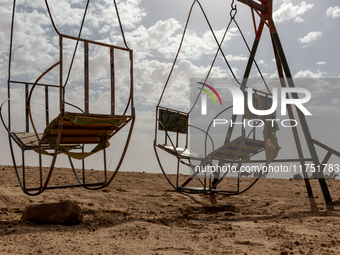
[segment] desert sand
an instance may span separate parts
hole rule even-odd
[[[333,179],[327,180],[334,204],[333,208],[326,206],[317,180],[311,180],[315,199],[308,198],[303,180],[275,179],[261,179],[248,191],[238,196],[206,195],[183,194],[174,192],[162,174],[153,174],[133,172],[119,172],[109,187],[96,191],[90,191],[80,188],[57,190],[47,190],[42,195],[31,197],[24,194],[18,185],[13,168],[9,166],[0,166],[0,254],[156,254],[332,254],[340,254],[340,209],[337,205],[340,197],[339,180]],[[71,200],[79,204],[84,216],[82,223],[74,226],[54,225],[50,224],[40,225],[30,222],[21,222],[21,215],[27,206],[33,204],[59,202],[65,200]],[[62,182],[72,178],[70,169],[56,168],[53,179]],[[243,183],[251,182],[253,178],[242,178]],[[97,175],[100,171],[88,170],[92,174]]]

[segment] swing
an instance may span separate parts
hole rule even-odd
[[[196,127],[189,125],[189,115],[201,94],[201,90],[194,104],[189,112],[182,112],[160,106],[163,97],[183,42],[190,17],[193,7],[196,3],[200,6],[216,42],[218,46],[216,54],[205,80],[202,84],[205,85],[219,52],[221,53],[234,78],[240,86],[242,91],[245,91],[246,79],[241,84],[237,79],[230,66],[221,48],[221,46],[232,22],[235,22],[250,52],[249,63],[255,63],[267,88],[269,93],[256,90],[252,96],[255,103],[254,107],[258,109],[269,109],[271,105],[271,95],[262,75],[239,27],[235,20],[235,16],[237,11],[233,1],[231,5],[232,9],[230,13],[231,19],[220,42],[219,43],[199,1],[195,0],[190,9],[180,45],[168,78],[166,82],[158,104],[156,108],[156,120],[154,148],[161,170],[172,187],[179,192],[198,193],[212,192],[229,195],[235,195],[243,193],[251,187],[263,176],[261,172],[256,179],[240,191],[240,172],[238,172],[237,189],[236,191],[229,191],[224,189],[217,189],[217,186],[222,180],[226,176],[227,172],[221,177],[219,172],[213,174],[208,176],[204,173],[203,180],[195,170],[197,166],[210,166],[217,160],[219,165],[226,164],[232,165],[238,163],[238,171],[241,163],[245,161],[249,161],[249,158],[261,152],[266,151],[267,161],[269,162],[276,157],[278,151],[275,143],[273,149],[273,141],[276,142],[275,133],[276,130],[266,128],[267,138],[267,142],[255,139],[255,128],[246,137],[243,129],[242,136],[230,141],[233,128],[229,127],[225,141],[223,145],[215,150],[213,138],[208,134],[212,121],[206,131]],[[188,147],[188,131],[189,127],[196,128],[204,132],[206,137],[205,149],[207,145],[207,140],[212,146],[212,152],[201,155],[192,151]],[[176,183],[171,182],[171,177],[166,173],[159,155],[158,148],[177,158]],[[180,184],[181,177],[180,164],[188,166],[192,169],[192,173],[189,178]],[[164,143],[159,143],[158,134],[164,131]],[[201,187],[185,187],[194,180]],[[184,146],[179,146],[180,136],[184,136]],[[226,108],[213,119],[215,119],[222,113],[232,108],[231,106]],[[248,112],[245,118],[252,119],[258,116],[251,116]],[[271,118],[275,117],[275,112],[270,116],[266,116]],[[171,133],[173,133],[175,138],[171,140]],[[195,165],[193,161],[199,161]],[[233,116],[234,122],[236,117],[237,116]],[[249,137],[252,133],[253,137]],[[248,68],[249,73],[251,68]]]
[[[54,29],[59,38],[59,60],[39,76],[34,83],[25,81],[16,81],[11,79],[11,68],[14,22],[16,1],[13,4],[13,8],[9,57],[8,98],[0,107],[0,116],[3,124],[8,132],[10,148],[14,166],[21,189],[28,195],[39,195],[46,189],[81,187],[88,189],[102,189],[111,183],[122,163],[127,150],[133,129],[135,118],[133,95],[133,51],[127,46],[124,35],[118,11],[116,0],[113,1],[125,47],[80,38],[90,0],[87,1],[78,37],[68,35],[60,33],[55,25],[47,0],[45,0],[46,8]],[[91,54],[90,47],[95,47],[105,50],[111,74],[110,82],[111,90],[110,113],[106,114],[90,112],[89,101],[90,68],[89,63]],[[65,96],[67,84],[79,43],[84,49],[83,57],[84,79],[84,109],[66,101]],[[130,79],[128,98],[123,114],[117,114],[116,99],[115,54],[123,52],[129,55],[130,68],[126,76]],[[24,87],[25,95],[25,132],[14,131],[11,124],[15,116],[11,115],[11,93],[13,85],[20,85]],[[52,175],[57,156],[64,153],[69,159],[74,174],[77,180],[77,184],[63,185],[48,185]],[[123,148],[115,169],[108,175],[106,150],[110,145],[109,140],[130,123],[130,125],[124,146],[118,144],[114,146]],[[41,87],[45,89],[45,112],[46,128],[40,133],[35,124],[32,111],[32,95],[36,87]],[[26,187],[25,151],[33,151],[38,152],[40,177],[38,181],[40,185],[36,187]],[[100,151],[103,151],[104,163],[104,170],[102,176],[95,182],[88,182],[85,172],[85,159]],[[65,63],[63,55],[63,45],[66,40],[76,42],[66,81],[63,81],[64,68]],[[59,113],[53,120],[49,121],[50,114],[49,103],[49,90],[54,88],[59,90]],[[40,83],[40,79],[59,65],[59,85]],[[12,142],[13,141],[18,145],[22,153],[22,176],[20,177]],[[53,157],[47,174],[43,169],[42,158],[44,154]],[[72,162],[72,158],[82,160],[82,179],[78,174]],[[6,124],[2,111],[6,103],[8,103],[8,120]],[[95,148],[88,151],[84,150],[88,145]],[[67,111],[66,104],[76,111]],[[33,132],[29,130],[32,125]],[[42,179],[45,174],[45,180]]]

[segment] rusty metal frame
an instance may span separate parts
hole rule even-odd
[[[0,117],[8,133],[10,149],[14,166],[19,184],[24,193],[31,196],[40,194],[46,189],[52,189],[76,187],[83,187],[89,189],[98,189],[103,188],[110,184],[117,173],[121,165],[126,154],[133,130],[135,119],[135,113],[133,95],[133,51],[127,46],[116,2],[117,1],[113,0],[117,16],[125,47],[116,46],[105,43],[85,39],[80,37],[88,6],[89,0],[87,2],[78,38],[60,33],[55,25],[47,0],[45,0],[46,8],[53,27],[59,38],[59,60],[40,75],[34,83],[11,80],[11,68],[13,41],[13,36],[15,16],[16,0],[13,3],[9,56],[8,79],[8,98],[0,107]],[[108,48],[109,52],[111,75],[111,93],[112,93],[110,105],[111,113],[104,116],[109,117],[118,117],[115,114],[115,104],[114,59],[114,50],[125,51],[129,53],[130,68],[129,72],[130,80],[128,100],[123,114],[126,118],[126,122],[114,131],[110,138],[114,135],[121,129],[130,123],[130,127],[126,139],[126,141],[115,169],[108,177],[106,149],[103,150],[104,164],[104,181],[93,183],[87,183],[85,175],[85,166],[84,159],[82,164],[83,176],[81,181],[73,165],[71,158],[69,157],[71,167],[79,183],[70,185],[48,186],[49,181],[52,175],[57,157],[59,153],[58,149],[61,141],[63,126],[63,120],[65,113],[65,104],[73,106],[82,112],[84,116],[89,115],[94,116],[89,111],[89,82],[88,59],[88,44],[96,45]],[[31,110],[31,100],[34,89],[38,86],[45,88],[45,114],[46,126],[49,122],[49,87],[59,88],[59,96],[60,118],[58,131],[55,149],[49,148],[45,150],[51,150],[52,161],[50,165],[47,177],[43,181],[42,158],[42,147],[45,137],[39,137],[38,133],[35,126]],[[10,104],[11,92],[11,83],[24,85],[25,91],[25,131],[28,133],[31,125],[38,141],[39,169],[39,186],[31,188],[26,187],[25,168],[25,151],[31,150],[31,148],[25,147],[15,136],[12,130],[11,123],[11,108]],[[85,44],[84,74],[85,78],[85,98],[84,102],[85,112],[78,107],[66,102],[65,101],[65,89],[71,69],[79,41]],[[63,84],[63,39],[70,39],[76,41],[76,45],[71,63],[65,84]],[[57,66],[59,66],[59,85],[39,83],[40,79]],[[18,145],[22,153],[22,178],[20,178],[13,148],[12,140]],[[6,124],[3,118],[2,111],[6,103],[8,103],[8,119]],[[78,149],[84,152],[84,145],[73,147],[73,149]],[[100,117],[105,115],[97,114],[96,116]]]
[[[185,186],[196,176],[195,173],[191,176],[181,185],[179,185],[179,171],[180,163],[187,165],[192,166],[189,158],[187,163],[183,163],[181,156],[177,153],[176,149],[173,155],[177,158],[176,183],[177,184],[173,184],[168,177],[166,173],[158,152],[159,147],[157,142],[158,130],[157,126],[162,124],[159,118],[159,109],[167,109],[173,111],[180,112],[175,110],[162,107],[160,104],[167,87],[170,78],[179,54],[186,33],[186,29],[189,22],[192,10],[195,4],[197,3],[201,9],[204,15],[205,15],[203,8],[198,0],[194,0],[193,4],[191,6],[178,50],[174,60],[173,64],[156,108],[155,136],[154,143],[154,149],[158,163],[165,177],[168,181],[172,187],[181,192],[196,193],[204,193],[212,191],[216,193],[231,195],[235,195],[240,194],[244,192],[254,185],[258,180],[260,176],[250,185],[244,189],[240,190],[238,182],[238,188],[236,192],[235,191],[217,190],[216,187],[221,180],[215,183],[214,183],[212,178],[210,176],[209,182],[209,186],[206,182],[206,178],[204,179],[203,188],[199,189],[186,188]],[[223,37],[219,43],[219,48],[216,53],[213,62],[204,82],[205,83],[209,76],[211,70],[215,62],[217,56],[219,52],[226,35],[232,22],[232,18],[227,27]],[[183,114],[187,115],[187,119],[188,118],[198,99],[201,93],[201,91],[198,95],[194,104],[189,112],[181,112]],[[165,133],[165,141],[171,139],[169,135],[167,130],[163,127],[162,131],[166,132]],[[176,147],[172,141],[171,142],[174,149],[178,146],[178,132],[176,135]],[[188,134],[186,134],[185,141],[185,150],[188,146]],[[233,163],[236,162],[237,156],[241,150],[243,143],[241,143],[240,147],[237,154],[234,159]],[[232,11],[235,10],[232,3],[231,16],[235,16],[236,12],[232,15]],[[210,137],[207,131],[202,131],[206,133],[206,136]],[[208,161],[210,159],[205,159]]]

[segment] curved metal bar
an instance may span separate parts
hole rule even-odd
[[[21,181],[19,173],[17,167],[15,158],[13,148],[12,142],[11,138],[12,138],[10,134],[8,135],[10,148],[12,160],[18,182],[20,187],[25,194],[30,195],[31,195],[24,187],[22,181]],[[33,193],[32,196],[34,195]]]
[[[237,192],[232,192],[220,191],[215,192],[222,195],[239,195],[247,191],[248,190],[257,183],[257,182],[262,176],[262,171],[259,176],[254,180],[255,181],[251,183],[248,187],[241,191]]]
[[[60,35],[60,33],[56,27],[51,13],[47,0],[45,0],[45,2],[49,16],[52,24],[57,34]]]
[[[215,119],[223,113],[228,110],[232,108],[234,106],[230,106],[226,108],[220,112],[220,113],[216,115],[210,123],[207,129],[208,130],[204,132],[207,134],[205,139],[205,155],[203,156],[207,157],[206,152],[206,151],[207,135],[209,135],[209,131],[212,124]]]
[[[8,134],[13,140],[17,142],[17,140],[14,136],[12,132],[10,130],[8,126],[9,125],[6,125],[5,121],[4,121],[2,113],[2,109],[5,103],[11,100],[9,98],[7,99],[1,104],[0,109],[0,118],[2,123]]]
[[[133,92],[133,51],[131,50],[129,51],[130,57],[130,64],[131,68],[130,69],[130,80],[131,78],[130,83],[131,83],[130,90],[129,100],[128,101],[125,109],[123,113],[123,115],[125,115],[131,103],[131,107],[133,108],[134,107]]]
[[[197,129],[201,131],[207,135],[205,136],[208,136],[212,144],[213,149],[212,147],[213,152],[214,150],[214,143],[212,138],[206,131],[202,129],[192,125],[187,125],[189,126]]]
[[[74,60],[77,48],[78,48],[79,41],[80,40],[77,40],[76,43],[76,45],[74,50],[72,59],[70,65],[67,77],[66,76],[66,80],[64,86],[65,87],[66,87],[70,75]],[[80,38],[85,19],[89,3],[90,0],[87,0],[87,2],[84,13],[82,21],[79,32],[78,37],[78,39],[79,39]]]
[[[19,173],[16,165],[16,161],[14,155],[13,147],[12,145],[12,141],[13,137],[11,132],[5,123],[2,115],[2,111],[4,104],[11,100],[8,98],[1,104],[0,109],[0,117],[2,122],[4,126],[4,127],[8,133],[8,136],[10,148],[12,159],[16,174],[19,184],[22,190],[26,193],[24,190],[24,187],[19,175]]]
[[[80,179],[76,171],[71,158],[72,157],[68,156],[69,161],[73,172],[76,178],[79,183],[79,184],[83,184],[83,183]]]
[[[122,26],[120,18],[119,13],[116,2],[116,0],[113,0],[115,7],[119,23],[121,32],[122,34],[123,40],[125,45],[127,49],[130,49],[127,45],[125,38],[125,37]]]
[[[172,187],[176,190],[177,190],[177,188],[170,180],[165,172],[165,171],[162,164],[157,151],[156,146],[157,148],[156,141],[155,139],[154,141],[154,149],[158,163],[159,163],[161,170],[163,173],[163,174]],[[166,134],[166,135],[170,141],[174,149],[174,152],[176,153],[176,157],[179,161],[180,156],[177,151],[176,148],[173,143],[172,140],[168,134],[167,130],[166,129],[160,120],[156,119],[156,123],[159,122],[162,126]]]
[[[64,100],[64,104],[66,104],[71,106],[79,110],[83,113],[85,113],[82,109],[77,106],[72,104],[65,101]]]
[[[177,188],[170,180],[165,172],[165,171],[162,164],[157,151],[156,141],[155,140],[153,145],[157,161],[158,161],[159,165],[164,176],[171,186],[176,190],[177,190]]]
[[[11,132],[9,128],[5,123],[2,115],[2,109],[5,103],[6,103],[11,100],[9,99],[11,98],[7,98],[0,106],[0,118],[4,127],[9,134],[11,134]]]
[[[184,38],[187,28],[190,18],[192,10],[194,6],[197,1],[198,0],[194,0],[193,4],[191,6],[186,23],[183,33],[182,37],[177,53],[173,62],[173,64],[167,79],[162,92],[160,98],[156,107],[158,107],[160,104],[165,91],[169,81],[174,68],[176,62],[180,51],[184,40]]]
[[[45,72],[40,75],[33,85],[30,91],[28,98],[28,109],[29,115],[33,129],[38,141],[40,140],[34,124],[32,115],[31,110],[30,104],[32,93],[33,91],[40,79],[55,67],[60,64],[60,61],[59,61],[53,65],[46,70]]]
[[[56,141],[55,150],[53,156],[52,161],[48,175],[45,181],[44,186],[41,185],[39,192],[36,194],[41,194],[46,188],[52,175],[54,168],[54,167],[58,153],[58,149],[61,142],[61,138],[63,126],[63,122],[64,116],[62,115],[61,119],[60,117],[58,132]],[[41,155],[42,157],[41,150],[41,144],[44,138],[44,137],[40,140],[39,141],[39,165],[41,177],[40,176],[41,183],[42,185],[42,166]]]

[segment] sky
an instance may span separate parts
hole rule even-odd
[[[117,2],[127,44],[134,52],[134,93],[136,112],[136,123],[130,146],[122,167],[123,171],[161,172],[153,150],[153,144],[155,129],[155,109],[175,58],[192,1],[175,0],[171,1],[159,0],[129,0]],[[295,79],[307,78],[313,81],[309,87],[313,97],[307,106],[313,116],[307,118],[313,138],[322,142],[335,149],[340,150],[339,142],[340,88],[339,48],[340,5],[334,0],[319,1],[275,0],[274,5],[274,20],[292,73]],[[58,59],[58,40],[48,17],[44,1],[32,1],[18,0],[14,31],[13,57],[11,79],[32,82]],[[190,108],[190,78],[205,78],[217,48],[217,46],[201,11],[195,4],[185,39],[161,105],[186,111]],[[112,1],[108,0],[91,0],[81,37],[121,46],[123,42]],[[91,90],[90,109],[94,112],[104,112],[108,110],[108,63],[106,52],[93,47],[90,74]],[[62,34],[78,35],[86,1],[78,0],[73,2],[50,0],[49,4],[57,27]],[[7,99],[8,59],[12,1],[0,0],[0,103]],[[237,78],[242,76],[249,54],[238,29],[233,24],[229,30],[222,48]],[[230,1],[214,0],[200,0],[202,5],[219,41],[230,20]],[[267,30],[265,30],[255,59],[264,77],[268,79],[277,77],[276,67]],[[126,55],[118,53],[116,57],[117,65],[117,110],[122,111],[127,99],[128,84]],[[69,82],[66,93],[67,100],[77,105],[82,105],[82,85],[81,58],[77,58]],[[236,1],[237,9],[236,19],[250,47],[255,35],[249,8]],[[12,91],[13,125],[19,131],[24,131],[24,95],[21,88],[17,87]],[[0,165],[12,165],[10,153],[5,129],[0,126]],[[33,113],[39,129],[43,130],[44,120],[38,116],[43,105],[43,91],[37,90],[33,97],[34,102]],[[209,77],[216,78],[228,78],[232,76],[220,55]],[[115,155],[120,148],[126,134],[125,129],[121,137],[112,139],[108,154],[114,164],[117,159]],[[281,143],[283,157],[294,153],[287,133],[283,132]],[[51,91],[51,118],[58,113],[57,91]],[[87,164],[87,168],[101,169],[101,157],[97,156]],[[65,42],[66,61],[69,61],[74,46],[73,42]],[[58,83],[57,71],[44,77],[44,82]],[[36,155],[30,153],[26,163],[34,166],[38,164]],[[259,74],[254,67],[250,77],[258,78]],[[66,161],[60,160],[56,164],[67,167]],[[165,155],[164,159],[166,164],[174,159]],[[340,163],[339,159],[333,159],[332,163]],[[320,150],[320,161],[325,153]]]

